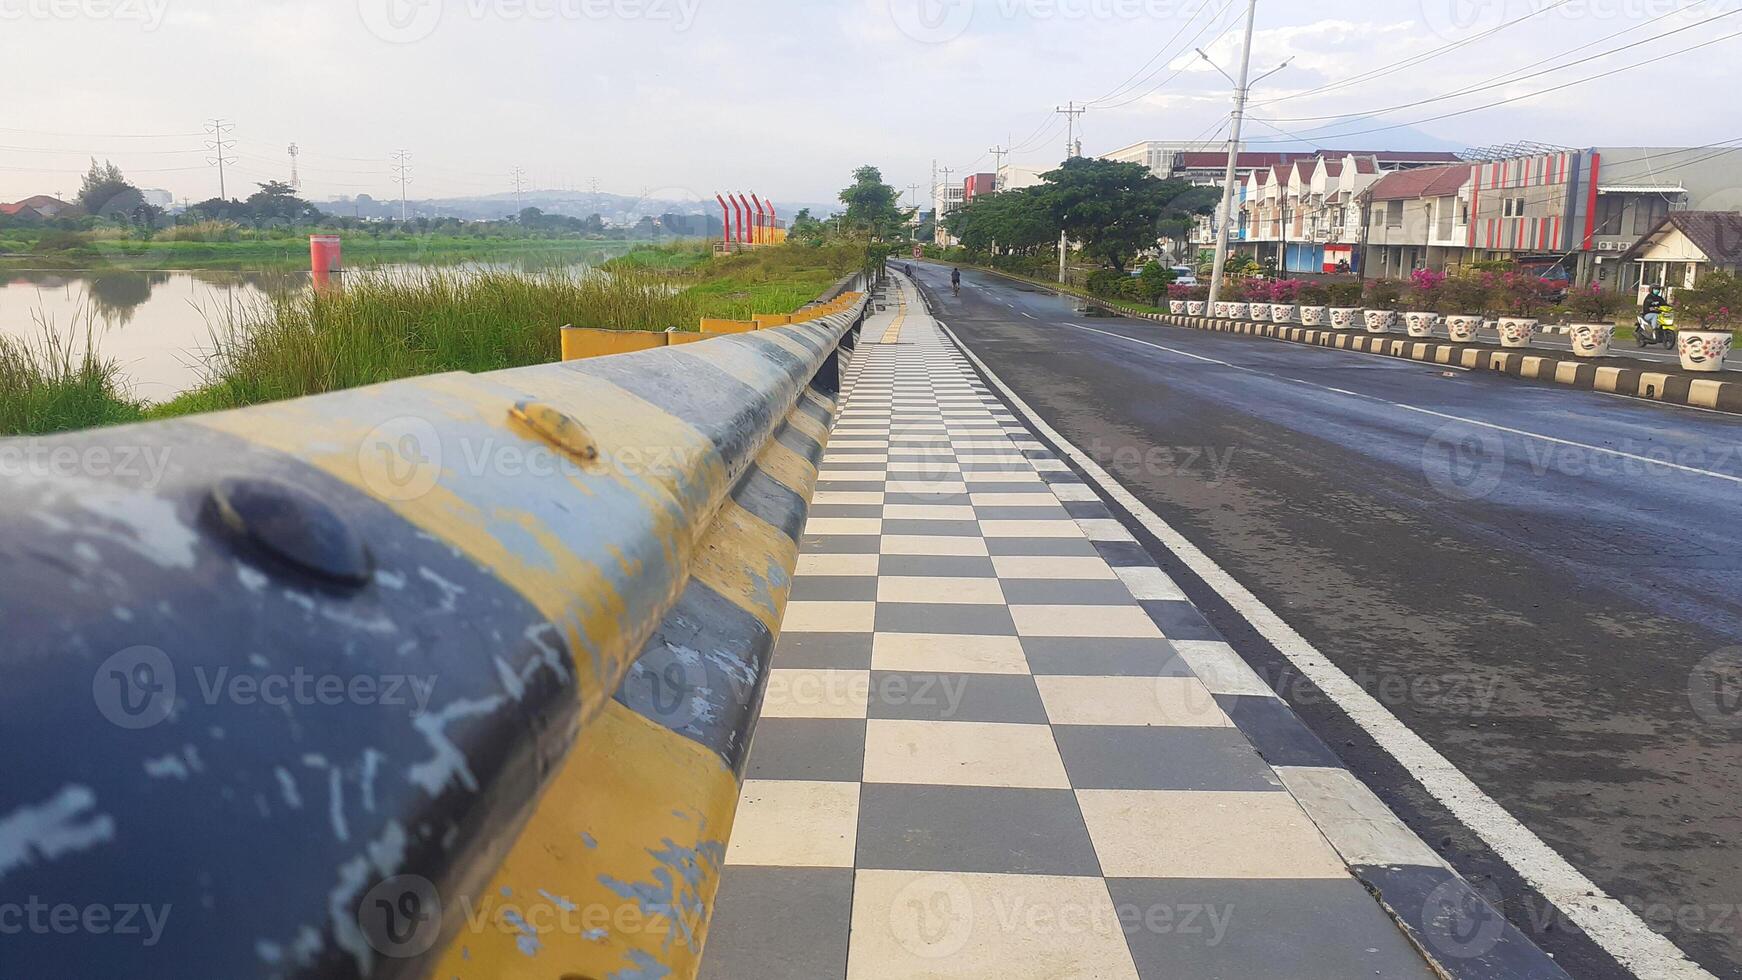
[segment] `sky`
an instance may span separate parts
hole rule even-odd
[[[1091,106],[1078,125],[1090,156],[1143,140],[1224,140],[1232,84],[1192,50],[1200,46],[1223,71],[1237,72],[1243,0],[0,0],[0,56],[9,95],[0,114],[0,202],[38,193],[74,193],[90,156],[113,160],[139,185],[200,201],[220,190],[206,127],[216,118],[233,127],[225,177],[230,196],[245,196],[258,181],[288,178],[290,142],[298,143],[305,197],[397,196],[388,154],[411,151],[413,199],[508,192],[520,167],[530,189],[578,188],[667,199],[710,200],[716,191],[756,192],[775,201],[831,201],[857,165],[875,164],[898,189],[930,188],[933,161],[960,174],[991,169],[993,146],[1015,147],[1009,163],[1046,169],[1064,156],[1067,100]],[[1742,136],[1732,68],[1742,37],[1674,53],[1742,30],[1741,0],[1258,0],[1253,76],[1291,62],[1255,85],[1249,149],[1263,149],[1302,133],[1331,148],[1457,148],[1527,140],[1560,145],[1701,145]],[[1474,86],[1480,91],[1400,109]],[[1639,63],[1607,78],[1579,79]]]

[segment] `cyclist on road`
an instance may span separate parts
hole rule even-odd
[[[959,268],[953,268],[951,276],[951,280],[953,292],[956,296],[960,296],[961,280],[961,273]]]

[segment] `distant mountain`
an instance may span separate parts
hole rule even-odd
[[[535,207],[547,214],[581,218],[597,214],[612,225],[632,225],[644,218],[666,214],[719,216],[718,202],[649,197],[643,198],[599,192],[540,190],[517,195],[512,193],[447,198],[407,200],[407,211],[414,216],[458,218],[462,220],[492,220],[511,216],[528,207]],[[366,194],[314,202],[323,210],[335,214],[371,218],[397,217],[401,211],[399,200],[376,198]],[[800,210],[808,207],[818,217],[841,211],[841,205],[798,202],[776,202],[779,216],[787,221]]]
[[[1391,124],[1380,118],[1368,117],[1349,117],[1308,129],[1290,128],[1293,139],[1278,135],[1273,129],[1259,142],[1248,143],[1248,149],[1286,151],[1324,149],[1346,149],[1409,151],[1458,151],[1467,148],[1469,144],[1444,139],[1411,127],[1388,128]]]

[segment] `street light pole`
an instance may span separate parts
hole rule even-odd
[[[1218,229],[1208,309],[1213,313],[1221,292],[1223,277],[1226,271],[1229,229],[1232,218],[1234,183],[1237,167],[1237,157],[1241,143],[1241,133],[1249,87],[1248,83],[1257,0],[1249,0],[1241,65],[1235,92],[1235,102],[1225,174],[1220,223]]]

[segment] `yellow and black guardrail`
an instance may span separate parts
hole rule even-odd
[[[26,976],[621,978],[693,976],[698,966],[750,741],[840,383],[873,284],[859,281],[856,298],[799,322],[684,346],[479,375],[447,374],[183,420],[0,443],[1,736],[13,754],[0,790],[0,883],[59,922],[65,908],[85,928],[8,938],[5,973]]]

